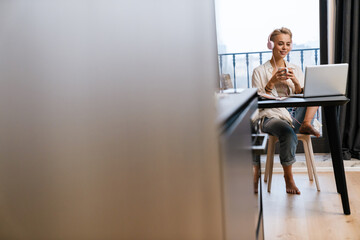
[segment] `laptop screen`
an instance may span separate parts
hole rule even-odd
[[[347,80],[348,70],[348,63],[343,63],[341,64],[332,64],[311,66],[307,66],[305,70],[304,96],[305,97],[331,96],[340,95],[345,95],[346,91]]]

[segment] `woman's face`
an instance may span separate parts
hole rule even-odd
[[[286,34],[280,34],[274,37],[274,45],[273,54],[275,58],[283,58],[290,52],[291,40],[290,35]]]

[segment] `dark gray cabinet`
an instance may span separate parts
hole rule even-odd
[[[256,195],[253,190],[253,170],[252,161],[253,157],[252,148],[251,117],[257,109],[257,99],[256,90],[252,89],[248,89],[238,94],[233,94],[225,95],[220,97],[218,106],[219,116],[218,121],[220,128],[220,142],[223,182],[223,197],[226,240],[239,239],[263,239],[263,227],[261,203],[261,191]]]

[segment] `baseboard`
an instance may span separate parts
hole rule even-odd
[[[333,172],[333,168],[331,167],[317,167],[316,169],[318,173],[321,172]],[[345,167],[345,171],[348,172],[360,172],[360,167]],[[294,167],[293,170],[294,173],[307,173],[307,168],[300,168]],[[273,171],[273,173],[282,173],[283,171],[283,169],[281,168],[275,168],[274,166]],[[265,168],[263,168],[261,170],[263,174],[265,172]]]
[[[329,154],[314,154],[315,162],[315,164],[317,172],[333,172],[332,162],[331,159],[331,155]],[[297,154],[296,156],[297,160],[293,165],[293,172],[302,173],[306,173],[307,171],[306,163],[304,154]],[[352,172],[356,172],[360,171],[360,160],[356,159],[351,159],[353,160],[346,160],[344,161],[344,165],[345,171]],[[278,173],[284,172],[283,171],[282,166],[281,166],[278,153],[274,155],[274,161],[273,172]],[[262,155],[261,158],[261,162],[262,172],[266,171],[265,170],[266,155]]]

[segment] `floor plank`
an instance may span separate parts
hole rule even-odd
[[[346,174],[351,211],[351,215],[344,215],[343,213],[340,195],[337,194],[334,177],[334,173],[318,173],[321,191],[317,192],[315,182],[310,182],[306,173],[295,173],[294,177],[297,185],[301,191],[301,195],[294,195],[286,194],[283,174],[274,172],[271,193],[266,192],[267,186],[263,181],[263,201],[264,215],[265,239],[299,239],[303,240],[308,239],[312,240],[325,239],[332,239],[336,240],[341,239],[351,239],[360,240],[360,172],[347,172]]]

